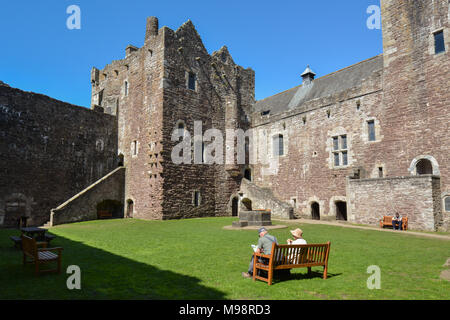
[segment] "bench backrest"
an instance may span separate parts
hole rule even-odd
[[[386,224],[392,224],[392,222],[393,216],[384,216],[383,219],[383,223]]]
[[[275,266],[286,265],[299,265],[313,263],[327,264],[328,260],[329,253],[330,247],[330,242],[323,244],[290,245],[277,245],[275,242],[272,247],[272,262]]]
[[[392,222],[393,216],[384,216],[383,219],[383,223],[386,224],[392,224]],[[408,221],[408,217],[403,216],[402,219],[402,223],[407,223]]]
[[[21,236],[22,242],[22,249],[24,253],[30,256],[35,257],[37,254],[37,247],[36,240],[33,238],[24,235]]]

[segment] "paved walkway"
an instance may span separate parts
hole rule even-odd
[[[382,232],[389,232],[398,234],[416,236],[430,238],[445,240],[450,241],[450,235],[443,235],[423,232],[411,231],[395,231],[391,229],[386,229],[374,227],[366,226],[361,226],[352,224],[348,222],[334,221],[323,221],[303,219],[288,220],[272,219],[273,222],[281,223],[286,224],[316,224],[327,225],[358,229],[368,230]]]

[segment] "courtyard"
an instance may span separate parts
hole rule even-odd
[[[292,221],[287,224],[288,228],[269,231],[283,244],[290,235],[289,231],[299,227],[304,231],[304,237],[309,244],[331,242],[331,249],[328,266],[328,280],[322,280],[322,268],[313,268],[313,273],[308,277],[306,269],[293,269],[290,276],[277,279],[271,287],[265,283],[242,278],[241,272],[246,271],[252,252],[250,245],[257,243],[257,232],[253,230],[225,230],[237,218],[223,217],[165,221],[147,221],[135,219],[100,220],[62,225],[48,229],[50,234],[57,235],[51,246],[64,247],[62,255],[63,266],[61,274],[50,274],[35,277],[32,265],[22,266],[22,252],[14,247],[8,236],[19,234],[17,229],[0,229],[1,299],[133,299],[210,300],[238,299],[251,300],[401,300],[446,300],[450,298],[450,282],[439,277],[448,268],[443,265],[450,257],[450,243],[448,234],[430,236],[426,233],[392,232],[373,228],[346,227],[337,223],[333,225]],[[68,290],[66,283],[69,276],[66,272],[67,266],[78,265],[81,271],[81,289]],[[369,266],[377,266],[381,272],[380,289],[368,289],[367,282],[371,275],[368,271]],[[285,224],[285,221],[274,221],[275,224]]]

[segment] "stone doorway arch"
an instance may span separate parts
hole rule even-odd
[[[133,218],[134,212],[134,201],[132,199],[128,199],[127,201],[126,212],[126,217],[129,218]]]
[[[320,220],[320,207],[319,203],[315,202],[311,203],[311,216],[313,220]]]
[[[335,202],[336,216],[336,220],[347,221],[347,203],[344,201],[337,201]]]
[[[233,197],[232,200],[232,216],[234,217],[238,216],[239,212],[239,198],[237,197]]]

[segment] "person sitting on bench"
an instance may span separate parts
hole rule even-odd
[[[402,230],[402,217],[398,214],[400,213],[396,212],[394,217],[392,218],[392,222],[393,230]]]
[[[259,238],[257,248],[255,252],[258,254],[263,253],[266,255],[271,255],[272,245],[274,242],[278,244],[276,237],[269,234],[266,228],[263,227],[258,230]],[[242,276],[245,278],[252,278],[253,276],[253,272],[254,256],[253,254],[249,265],[248,272],[242,272]],[[268,263],[268,261],[265,262]]]
[[[297,228],[298,229],[292,230],[290,231],[294,238],[294,240],[290,239],[287,240],[287,244],[292,245],[300,245],[307,244],[306,240],[302,238],[303,232],[301,229]]]

